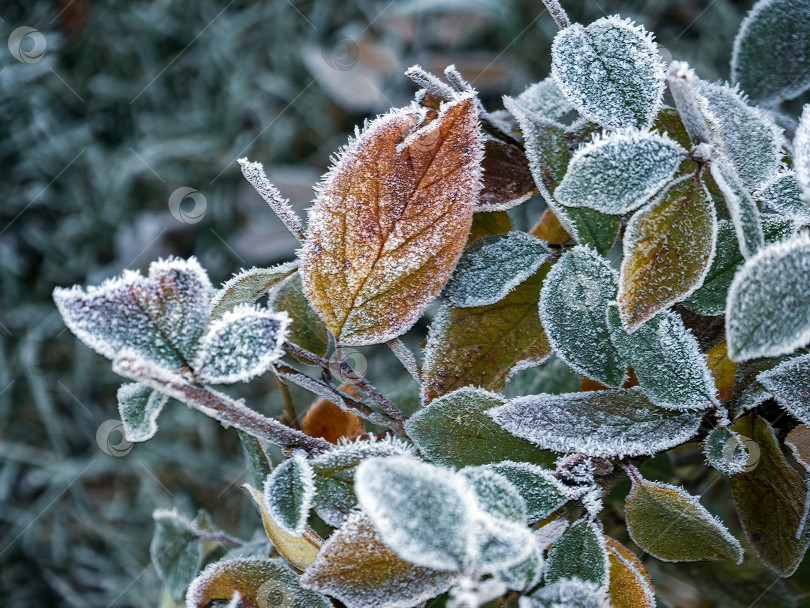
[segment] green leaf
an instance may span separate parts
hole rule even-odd
[[[557,456],[538,449],[527,441],[515,437],[498,426],[485,412],[506,402],[498,395],[471,388],[463,388],[434,401],[431,405],[416,412],[405,424],[406,433],[416,445],[424,456],[437,463],[456,468],[494,463],[504,461],[530,462],[543,465],[552,465]]]
[[[759,459],[754,468],[731,478],[730,482],[732,494],[740,522],[753,549],[764,565],[781,577],[786,578],[792,575],[798,567],[810,543],[810,535],[804,531],[799,535],[808,491],[802,477],[786,460],[778,444],[772,427],[762,418],[743,418],[734,425],[731,430],[753,441],[759,450]]]
[[[586,247],[578,246],[567,253],[554,265],[546,278],[540,295],[539,310],[540,320],[555,354],[577,372],[606,386],[619,387],[624,382],[626,363],[620,353],[612,344],[606,318],[608,303],[616,299],[618,281],[616,273],[605,259]]]
[[[537,305],[541,287],[550,265],[543,265],[533,276],[525,281],[499,302],[488,306],[461,309],[445,306],[440,309],[431,325],[425,349],[425,359],[422,372],[422,393],[424,403],[429,403],[438,397],[465,386],[476,386],[488,390],[501,391],[514,371],[541,364],[550,354],[551,350],[537,314]]]
[[[322,357],[326,355],[329,342],[328,330],[317,314],[311,307],[303,293],[300,275],[296,272],[284,280],[274,288],[270,295],[268,305],[273,310],[287,312],[292,321],[288,328],[288,340],[310,352]]]
[[[539,582],[545,563],[543,555],[543,550],[537,543],[533,543],[533,549],[528,558],[519,563],[514,566],[493,572],[493,576],[504,583],[508,589],[521,592],[533,587]]]
[[[544,449],[565,453],[579,453],[601,457],[619,457],[652,454],[684,443],[694,436],[701,422],[701,416],[694,412],[677,412],[653,406],[638,386],[633,389],[597,391],[556,395],[532,395],[511,400],[504,405],[487,411],[496,423],[513,435],[524,438]]]
[[[668,182],[674,177],[680,163],[685,157],[686,151],[667,136],[656,133],[631,130],[626,130],[595,138],[578,149],[571,159],[567,173],[554,193],[555,199],[567,207],[585,207],[612,215],[622,215],[637,208],[649,200]]]
[[[314,472],[304,456],[300,453],[295,453],[275,469],[266,480],[264,487],[265,502],[268,514],[283,531],[293,537],[300,538],[304,532],[315,491]]]
[[[674,184],[651,204],[635,214],[628,223],[623,240],[624,256],[620,273],[618,299],[623,325],[632,332],[641,324],[690,295],[703,284],[714,256],[717,227],[715,208],[699,181],[692,176],[686,176]]]
[[[810,343],[810,295],[806,278],[810,272],[810,239],[804,236],[798,236],[787,242],[768,246],[753,258],[749,259],[737,274],[729,290],[726,312],[726,330],[729,358],[733,361],[742,361],[759,357],[772,357],[789,353]]]
[[[568,528],[552,546],[548,553],[547,564],[544,577],[547,585],[562,580],[574,578],[595,584],[600,588],[607,588],[608,580],[608,557],[606,552],[605,539],[594,523],[583,519],[576,522]]]
[[[465,249],[452,277],[441,293],[454,308],[468,308],[492,305],[503,299],[520,284],[536,273],[549,256],[550,251],[541,241],[523,232],[512,232],[508,234],[482,238]]]
[[[685,328],[679,315],[669,311],[659,314],[628,335],[622,325],[616,305],[611,305],[608,312],[608,323],[613,343],[619,352],[632,368],[644,393],[654,405],[674,410],[705,409],[716,400],[716,389],[714,379],[707,366],[706,359],[693,335]]]
[[[477,212],[473,214],[473,219],[467,243],[468,247],[483,237],[500,235],[508,233],[512,231],[512,222],[507,212],[503,211],[497,211],[495,212]]]
[[[299,577],[279,560],[255,558],[237,558],[223,560],[209,565],[191,585],[187,597],[187,608],[204,608],[219,604],[214,602],[229,602],[237,592],[244,608],[263,608],[267,606],[283,606],[287,608],[332,608],[331,602],[320,593],[302,588],[299,582]]]
[[[202,533],[193,523],[178,515],[177,511],[157,510],[152,514],[155,524],[155,531],[150,546],[151,561],[160,578],[168,589],[174,602],[181,601],[189,585],[199,572],[202,565],[203,557],[202,546],[198,539]]]
[[[783,100],[794,98],[810,87],[810,40],[806,34],[810,29],[810,7],[802,0],[760,0],[753,7],[741,25],[735,40],[731,63],[731,79],[747,92],[754,102],[764,105],[771,105]]]
[[[259,487],[263,487],[266,479],[272,471],[272,467],[261,443],[258,439],[238,429],[237,431],[243,450],[247,467],[253,484]]]
[[[591,583],[587,583],[577,579],[564,579],[552,584],[543,586],[523,601],[520,608],[611,608],[610,600],[605,590]]]
[[[458,471],[469,483],[475,493],[480,508],[490,516],[525,525],[527,524],[527,507],[517,487],[512,484],[510,480],[490,467],[466,467]]]
[[[140,442],[145,441],[153,437],[157,431],[157,418],[168,400],[168,396],[162,394],[141,383],[129,383],[121,386],[117,392],[118,405],[124,432],[124,438],[130,442]]]
[[[777,402],[795,418],[805,424],[810,424],[810,355],[804,355],[786,361],[771,369],[760,373],[757,377],[758,382],[773,395]]]
[[[559,32],[553,41],[551,74],[563,93],[582,115],[606,128],[617,129],[627,127],[647,128],[660,107],[664,91],[664,66],[651,35],[631,22],[611,15],[598,20],[586,27],[575,23]]]
[[[249,270],[243,270],[228,281],[212,296],[210,308],[210,316],[212,320],[220,319],[226,312],[243,304],[253,304],[263,295],[275,285],[296,271],[299,264],[297,260],[269,268],[253,268]]]
[[[525,503],[528,524],[532,525],[545,519],[568,502],[566,487],[554,476],[552,472],[527,462],[518,462],[505,461],[487,465],[486,467],[502,476],[512,483],[521,495]]]
[[[711,431],[704,441],[704,451],[708,464],[726,476],[733,476],[748,469],[749,464],[753,465],[757,456],[749,451],[746,439],[725,427],[718,427]],[[758,448],[754,447],[754,451],[758,453]]]
[[[775,211],[781,216],[795,221],[801,224],[810,224],[810,203],[802,201],[802,191],[794,172],[783,170],[772,175],[769,179],[765,181],[753,196],[765,209],[769,208]]]
[[[738,541],[732,536],[721,522],[715,518],[699,503],[698,499],[688,494],[681,488],[667,484],[654,483],[638,478],[633,478],[633,485],[625,506],[625,518],[628,532],[633,541],[646,552],[663,561],[696,561],[728,559],[738,564],[742,563],[743,551]]]
[[[759,210],[755,202],[732,169],[721,157],[711,162],[711,176],[721,192],[727,209],[734,225],[738,243],[741,252],[746,259],[756,254],[764,245],[764,237]]]

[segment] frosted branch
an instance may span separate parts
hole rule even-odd
[[[557,0],[542,0],[547,10],[554,20],[560,30],[570,27],[571,23],[566,13]]]
[[[417,65],[408,68],[404,74],[416,84],[437,97],[446,101],[453,100],[456,96],[452,88],[442,82],[435,76],[427,72]]]
[[[387,344],[393,353],[417,383],[421,385],[420,371],[419,366],[414,355],[400,339],[395,339],[387,342]]]
[[[359,390],[367,395],[373,401],[389,416],[394,420],[400,423],[404,422],[406,418],[402,412],[363,377],[358,374],[349,364],[345,359],[340,345],[337,345],[336,350],[341,375]]]
[[[306,231],[303,223],[291,206],[288,199],[282,197],[280,193],[267,178],[262,164],[257,162],[250,162],[246,157],[238,160],[243,174],[246,179],[266,202],[276,214],[288,230],[296,237],[299,242],[303,242],[306,237]]]

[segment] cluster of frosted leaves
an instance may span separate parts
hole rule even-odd
[[[563,94],[556,82],[551,76],[531,85],[515,99],[528,111],[553,121],[558,121],[574,110],[574,106]]]
[[[280,465],[267,477],[264,487],[265,504],[268,514],[283,531],[291,536],[300,538],[304,532],[315,492],[314,474],[313,469],[301,453],[296,453]]]
[[[190,585],[186,598],[187,608],[204,608],[230,601],[237,593],[243,607],[281,606],[292,608],[331,608],[331,602],[319,592],[302,588],[298,575],[288,568],[282,560],[267,559],[256,557],[226,559],[210,564]]]
[[[726,158],[721,156],[712,160],[711,167],[711,178],[721,193],[723,200],[731,218],[741,253],[747,259],[756,254],[764,245],[764,234],[760,212],[755,200],[745,187],[732,166],[727,162]]]
[[[306,297],[339,342],[349,345],[373,344],[388,341],[405,332],[418,320],[449,278],[464,248],[481,186],[483,143],[478,124],[478,101],[471,92],[443,104],[436,118],[420,126],[427,118],[426,109],[415,105],[393,111],[371,122],[345,149],[321,185],[309,218],[309,232],[302,251],[301,275]]]
[[[627,129],[599,137],[578,149],[571,159],[566,174],[554,193],[558,202],[567,207],[586,207],[606,214],[621,215],[630,212],[645,203],[663,187],[675,174],[686,153],[682,147],[665,135],[631,129]]]
[[[453,307],[462,308],[485,306],[496,303],[504,298],[517,286],[533,275],[548,258],[550,251],[541,241],[523,232],[512,232],[508,234],[481,238],[465,250],[452,277],[445,287],[442,294]]]
[[[168,400],[167,396],[160,393],[141,383],[129,383],[121,386],[117,392],[120,417],[123,425],[124,436],[127,441],[134,442],[140,442],[145,441],[153,437],[157,431],[157,418]]]
[[[618,129],[628,127],[647,128],[660,108],[664,90],[664,66],[651,35],[642,28],[615,16],[610,16],[598,20],[586,27],[575,23],[560,31],[553,42],[551,74],[564,95],[582,115],[605,128]]]
[[[516,398],[499,407],[486,411],[496,423],[515,436],[523,438],[545,449],[563,453],[580,453],[591,456],[611,458],[654,454],[681,444],[692,438],[698,430],[701,420],[700,414],[692,411],[679,412],[654,406],[638,386],[630,389],[609,390],[557,395],[542,394]]]
[[[806,105],[804,109],[793,141],[794,153],[794,167],[796,174],[796,178],[802,190],[804,203],[810,203],[810,105]]]
[[[218,319],[228,311],[242,304],[253,304],[274,286],[297,270],[298,266],[298,260],[269,268],[259,268],[255,267],[248,270],[243,270],[236,274],[214,293],[210,305],[210,319]]]
[[[749,259],[737,273],[729,289],[726,310],[726,333],[728,344],[728,356],[733,361],[743,361],[760,357],[772,357],[790,353],[810,342],[810,293],[806,279],[810,272],[810,239],[800,234],[789,241],[768,246],[753,258]]]
[[[643,324],[631,334],[627,334],[619,318],[618,308],[614,304],[608,310],[608,324],[613,344],[632,368],[644,393],[654,405],[675,410],[704,409],[716,400],[715,382],[694,336],[684,326],[681,317],[674,312],[666,311]]]
[[[767,180],[760,187],[753,195],[755,200],[761,204],[764,209],[773,210],[781,216],[793,220],[802,225],[810,224],[810,203],[802,199],[802,190],[796,178],[795,172],[783,170],[774,174]]]
[[[773,395],[777,402],[795,418],[806,425],[810,423],[810,355],[804,355],[786,361],[771,369],[760,373],[757,377],[758,382]]]
[[[810,86],[810,40],[806,34],[810,29],[810,7],[802,0],[760,0],[754,6],[741,25],[735,41],[731,64],[731,77],[757,104],[770,105],[798,96]]]
[[[743,551],[739,543],[728,531],[722,523],[708,512],[699,502],[697,498],[686,493],[683,489],[671,485],[651,482],[638,478],[633,478],[633,486],[625,504],[625,519],[629,535],[638,546],[660,560],[681,562],[726,559],[733,561],[738,565],[742,563]]]
[[[623,385],[627,364],[612,342],[607,322],[608,304],[616,299],[618,287],[618,276],[606,260],[587,247],[577,246],[567,253],[554,265],[546,278],[540,295],[539,314],[542,324],[552,348],[557,356],[568,364],[573,370],[606,386],[617,387]]]
[[[153,514],[155,529],[150,546],[151,562],[175,603],[181,601],[189,585],[198,574],[203,561],[203,549],[198,537],[203,534],[198,521],[193,522],[181,516],[174,510],[156,510]]]
[[[733,476],[746,470],[751,456],[746,439],[724,426],[720,426],[711,431],[704,441],[704,452],[708,464],[726,476]]]

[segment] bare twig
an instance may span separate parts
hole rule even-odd
[[[267,178],[262,164],[257,162],[250,162],[246,157],[238,160],[243,174],[246,179],[269,205],[289,231],[302,243],[306,238],[306,231],[303,223],[291,206],[288,199],[282,197],[280,193]]]
[[[275,376],[276,381],[285,409],[285,414],[289,422],[289,427],[300,430],[301,428],[298,418],[298,414],[293,401],[288,386],[277,376]]]
[[[197,534],[197,540],[199,541],[216,542],[232,548],[237,548],[242,547],[244,543],[233,537],[224,533],[218,533],[216,534]]]

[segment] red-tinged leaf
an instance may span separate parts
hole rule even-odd
[[[449,588],[455,579],[454,573],[435,571],[405,562],[383,545],[367,516],[356,511],[341,528],[330,537],[320,552],[316,561],[306,571],[301,578],[301,583],[304,587],[322,592],[337,598],[348,608],[378,608],[412,606],[441,594]]]
[[[507,211],[497,211],[493,212],[476,212],[473,216],[472,225],[468,236],[467,247],[483,237],[506,234],[512,231],[512,223]]]
[[[341,410],[336,404],[325,399],[320,399],[308,411],[302,423],[302,429],[304,433],[312,437],[320,437],[336,445],[340,439],[344,438],[348,440],[353,440],[363,435],[365,432],[362,420],[354,414]],[[350,385],[343,385],[340,389],[354,396],[360,397]]]
[[[512,142],[505,142],[498,139],[489,138],[484,141],[484,156],[482,167],[484,171],[482,188],[477,209],[481,211],[493,211],[504,210],[514,207],[527,200],[538,191],[531,173],[528,160],[522,147]]]
[[[675,303],[683,300],[702,285],[714,255],[716,237],[718,228],[714,206],[705,193],[701,183],[691,177],[686,177],[676,183],[661,197],[634,215],[628,225],[624,238],[624,257],[620,275],[618,301],[623,325],[631,332],[640,325]]]
[[[464,95],[444,106],[436,119],[419,128],[427,110],[415,107],[394,111],[370,123],[356,141],[350,144],[325,179],[310,215],[309,233],[303,249],[301,275],[308,300],[340,343],[354,345],[382,343],[403,334],[421,316],[449,278],[466,243],[481,184],[482,145],[476,100],[472,95]]]
[[[432,323],[426,347],[425,363],[423,369],[423,402],[428,404],[438,397],[466,386],[474,386],[497,392],[502,391],[514,370],[539,364],[551,354],[550,345],[537,315],[537,305],[543,280],[549,269],[550,264],[544,264],[533,277],[528,279],[502,300],[492,305],[470,308],[453,308],[447,305],[441,309]]]
[[[656,604],[652,584],[649,576],[640,560],[630,551],[616,540],[606,536],[606,545],[609,561],[609,594],[612,608],[654,608]]]

